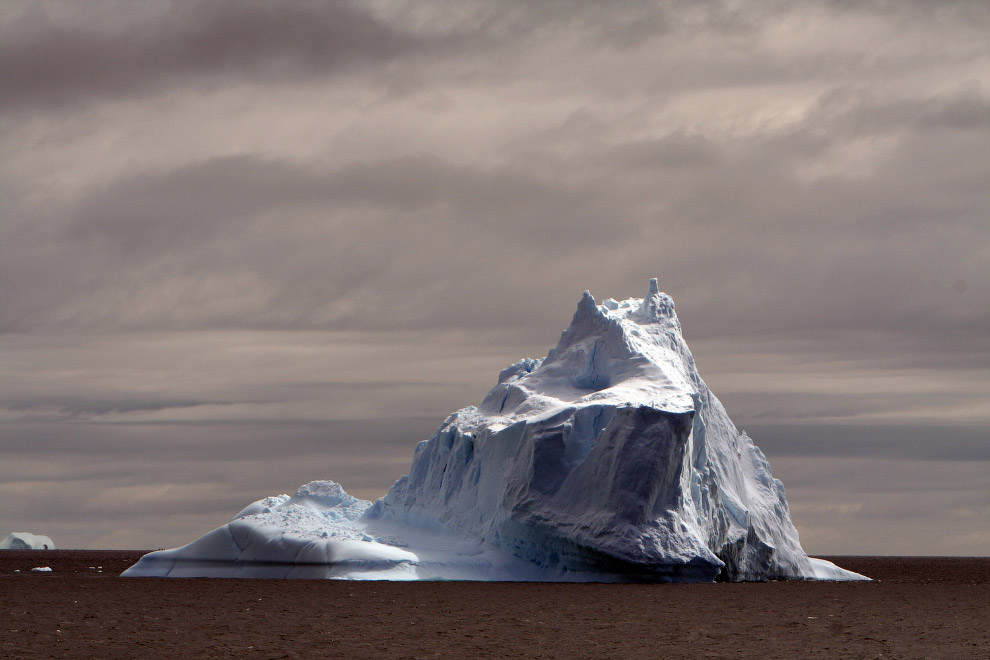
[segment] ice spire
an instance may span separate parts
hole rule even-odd
[[[672,299],[666,294],[660,292],[657,278],[651,278],[649,281],[649,290],[639,309],[639,314],[646,322],[656,322],[663,318],[674,317],[674,304]]]

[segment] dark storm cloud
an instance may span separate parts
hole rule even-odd
[[[346,2],[272,4],[263,2],[219,2],[169,3],[162,15],[109,29],[92,19],[83,25],[53,19],[42,9],[34,6],[6,24],[0,46],[0,76],[4,89],[2,104],[7,107],[56,106],[96,96],[116,96],[194,82],[208,87],[240,79],[276,81],[286,77],[317,73],[325,75],[358,63],[381,63],[416,50],[416,39],[381,22],[354,3]]]
[[[0,76],[5,86],[0,108],[59,107],[82,100],[158,91],[174,85],[194,85],[207,89],[239,82],[270,84],[306,77],[327,77],[336,73],[380,67],[420,54],[449,57],[462,52],[475,55],[572,28],[588,33],[598,42],[626,49],[667,29],[666,13],[650,2],[626,2],[623,11],[593,3],[501,3],[497,6],[476,5],[477,14],[451,22],[441,7],[417,18],[418,7],[399,8],[391,21],[375,15],[365,4],[344,0],[274,4],[257,1],[225,0],[221,2],[162,2],[149,5],[154,10],[142,12],[119,5],[95,5],[94,11],[48,12],[43,5],[28,5],[23,11],[9,10],[0,47]],[[416,31],[402,27],[403,18],[424,24]],[[719,3],[710,3],[715,22],[724,21],[727,14],[714,10]],[[101,12],[111,12],[115,20],[99,21]],[[393,89],[402,88],[401,81],[391,80]]]
[[[150,2],[142,9],[117,4],[91,3],[86,11],[64,6],[53,12],[40,3],[7,10],[0,43],[0,77],[5,83],[0,109],[59,108],[79,101],[160,92],[179,86],[210,90],[237,83],[276,84],[302,79],[325,78],[341,73],[377,73],[390,91],[409,90],[411,81],[433,77],[427,69],[439,63],[441,71],[459,58],[463,81],[480,74],[494,79],[520,75],[521,56],[578,35],[587,47],[631,51],[679,30],[700,36],[708,32],[735,38],[748,49],[758,36],[761,24],[770,18],[795,13],[788,3],[766,3],[743,10],[721,1],[699,2],[679,11],[648,1],[535,3],[522,2],[472,3],[470,10],[453,13],[427,3],[375,13],[369,6],[347,1],[282,3],[226,0],[219,2]],[[819,57],[757,58],[733,58],[709,62],[704,80],[673,68],[670,76],[660,74],[664,86],[685,87],[807,79],[839,64],[834,56],[824,63]],[[854,57],[843,65],[850,68],[862,63]],[[423,66],[419,71],[409,66],[410,58]],[[404,74],[395,76],[388,69],[397,66]],[[602,80],[603,85],[623,82]]]

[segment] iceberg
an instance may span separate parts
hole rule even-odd
[[[0,549],[25,550],[44,550],[55,549],[55,545],[50,537],[43,535],[38,535],[27,532],[14,532],[7,535],[0,543]]]
[[[482,403],[452,413],[430,438],[417,444],[408,474],[396,481],[384,497],[373,503],[352,497],[333,481],[315,481],[292,494],[265,498],[246,507],[232,521],[185,546],[147,554],[123,576],[494,580],[703,582],[790,579],[869,579],[805,554],[791,519],[782,482],[773,478],[766,458],[747,435],[738,431],[698,373],[669,296],[652,279],[645,299],[597,301],[586,291],[559,342],[544,359],[524,359],[504,369]]]

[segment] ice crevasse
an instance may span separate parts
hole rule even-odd
[[[265,498],[248,506],[231,521],[183,547],[147,554],[124,576],[172,576],[589,581],[685,581],[797,579],[867,579],[804,553],[789,513],[782,483],[773,478],[766,458],[747,435],[738,431],[699,375],[670,299],[653,280],[644,299],[597,301],[586,291],[557,346],[542,360],[525,359],[504,369],[482,403],[451,414],[429,439],[417,444],[409,471],[374,503],[351,497],[334,481],[318,481],[301,486],[294,494]]]

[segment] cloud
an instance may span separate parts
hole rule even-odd
[[[19,261],[26,255],[11,255],[10,278],[24,283],[7,291],[9,310],[17,310],[19,300],[49,309],[33,321],[88,326],[107,324],[123,327],[340,327],[367,326],[383,304],[392,307],[392,323],[406,327],[440,319],[439,307],[450,304],[450,295],[415,294],[443,270],[465,273],[480,266],[501,273],[519,262],[536,262],[544,250],[550,259],[565,259],[593,240],[606,250],[634,230],[608,212],[607,201],[595,197],[594,191],[533,173],[527,176],[507,168],[461,168],[429,156],[405,156],[381,162],[351,162],[335,170],[243,155],[218,158],[169,171],[132,174],[78,199],[54,242],[46,231],[34,240],[59,254],[60,264]],[[498,316],[498,311],[486,306],[460,324],[475,327]],[[61,285],[40,287],[31,274],[41,270]],[[439,281],[460,298],[471,288]],[[10,329],[24,327],[16,313],[7,317]],[[479,286],[482,272],[462,282]],[[36,288],[38,296],[25,296],[24,288]]]
[[[990,449],[986,442],[986,427],[982,425],[966,425],[947,423],[940,425],[924,424],[824,424],[820,423],[802,424],[747,425],[747,430],[765,453],[770,456],[797,457],[866,458],[888,460],[990,462]]]
[[[972,555],[987,538],[987,512],[981,501],[988,487],[984,462],[954,461],[894,460],[886,458],[771,458],[774,475],[785,482],[792,517],[800,534],[803,547],[813,554],[910,555]]]
[[[6,458],[0,468],[0,494],[10,503],[0,514],[0,528],[9,529],[32,528],[50,530],[57,544],[74,547],[124,547],[141,548],[179,545],[226,521],[247,504],[262,497],[293,490],[298,484],[314,479],[334,478],[357,496],[375,499],[407,469],[415,443],[427,437],[437,420],[404,419],[351,422],[269,423],[190,423],[146,426],[122,424],[0,423],[0,449]]]
[[[329,198],[330,192],[319,175],[288,163],[268,162],[244,155],[217,158],[201,163],[191,163],[171,172],[144,172],[127,177],[80,200],[72,214],[65,236],[71,242],[109,243],[114,253],[140,260],[194,247],[214,238],[233,223],[247,224],[255,217],[276,209],[284,211]]]
[[[70,20],[59,20],[36,6],[7,21],[0,53],[0,75],[4,80],[3,105],[8,107],[60,106],[95,97],[128,95],[158,90],[173,84],[196,84],[207,88],[239,78],[272,83],[284,78],[337,72],[361,64],[378,64],[416,52],[417,40],[387,25],[351,2],[299,3],[276,7],[264,2],[227,2],[167,3],[154,18],[138,17],[110,29],[73,11]]]

